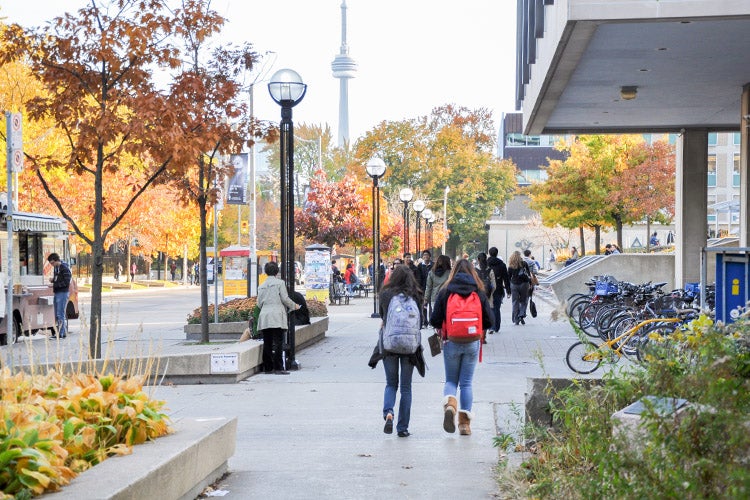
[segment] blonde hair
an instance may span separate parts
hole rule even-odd
[[[522,267],[524,262],[522,257],[520,251],[514,251],[511,255],[508,262],[508,268],[518,269]]]

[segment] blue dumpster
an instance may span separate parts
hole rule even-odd
[[[722,253],[716,254],[716,319],[727,323],[735,321],[747,305],[748,299],[748,281],[750,277],[750,253]]]

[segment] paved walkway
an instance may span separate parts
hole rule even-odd
[[[552,306],[538,299],[539,318],[528,320],[526,326],[514,326],[507,320],[500,333],[489,336],[489,343],[484,346],[484,362],[476,369],[473,433],[472,437],[443,432],[441,401],[444,374],[441,356],[428,359],[429,371],[424,379],[415,373],[409,438],[383,434],[381,413],[384,384],[382,363],[374,370],[366,366],[376,340],[379,319],[371,319],[372,299],[361,298],[348,305],[330,306],[330,327],[325,340],[297,354],[302,369],[287,376],[257,375],[235,385],[168,386],[155,388],[155,397],[167,400],[173,420],[190,417],[238,416],[237,451],[229,463],[231,474],[220,485],[228,493],[225,498],[272,498],[295,499],[324,498],[366,499],[371,498],[492,498],[498,492],[493,472],[498,460],[498,450],[492,446],[492,438],[499,432],[510,432],[516,425],[511,407],[515,403],[522,412],[527,377],[571,375],[562,358],[575,336],[567,322],[551,320]],[[510,318],[510,303],[503,304],[504,318]]]

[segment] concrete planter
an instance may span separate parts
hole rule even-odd
[[[313,317],[310,325],[305,325],[297,326],[295,330],[295,340],[296,348],[300,349],[312,344],[324,338],[328,327],[328,317]],[[209,337],[211,341],[227,341],[238,340],[244,331],[248,326],[248,322],[228,322],[226,323],[209,323]],[[184,327],[187,340],[196,341],[201,341],[201,324],[189,324]]]

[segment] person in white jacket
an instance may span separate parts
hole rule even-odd
[[[299,309],[299,305],[292,301],[288,294],[285,282],[277,277],[279,270],[277,262],[269,262],[264,265],[264,272],[268,277],[258,288],[257,303],[260,309],[257,328],[263,337],[263,369],[265,373],[272,373],[282,375],[289,375],[288,371],[284,370],[282,343],[284,333],[288,328],[288,320],[287,311]]]

